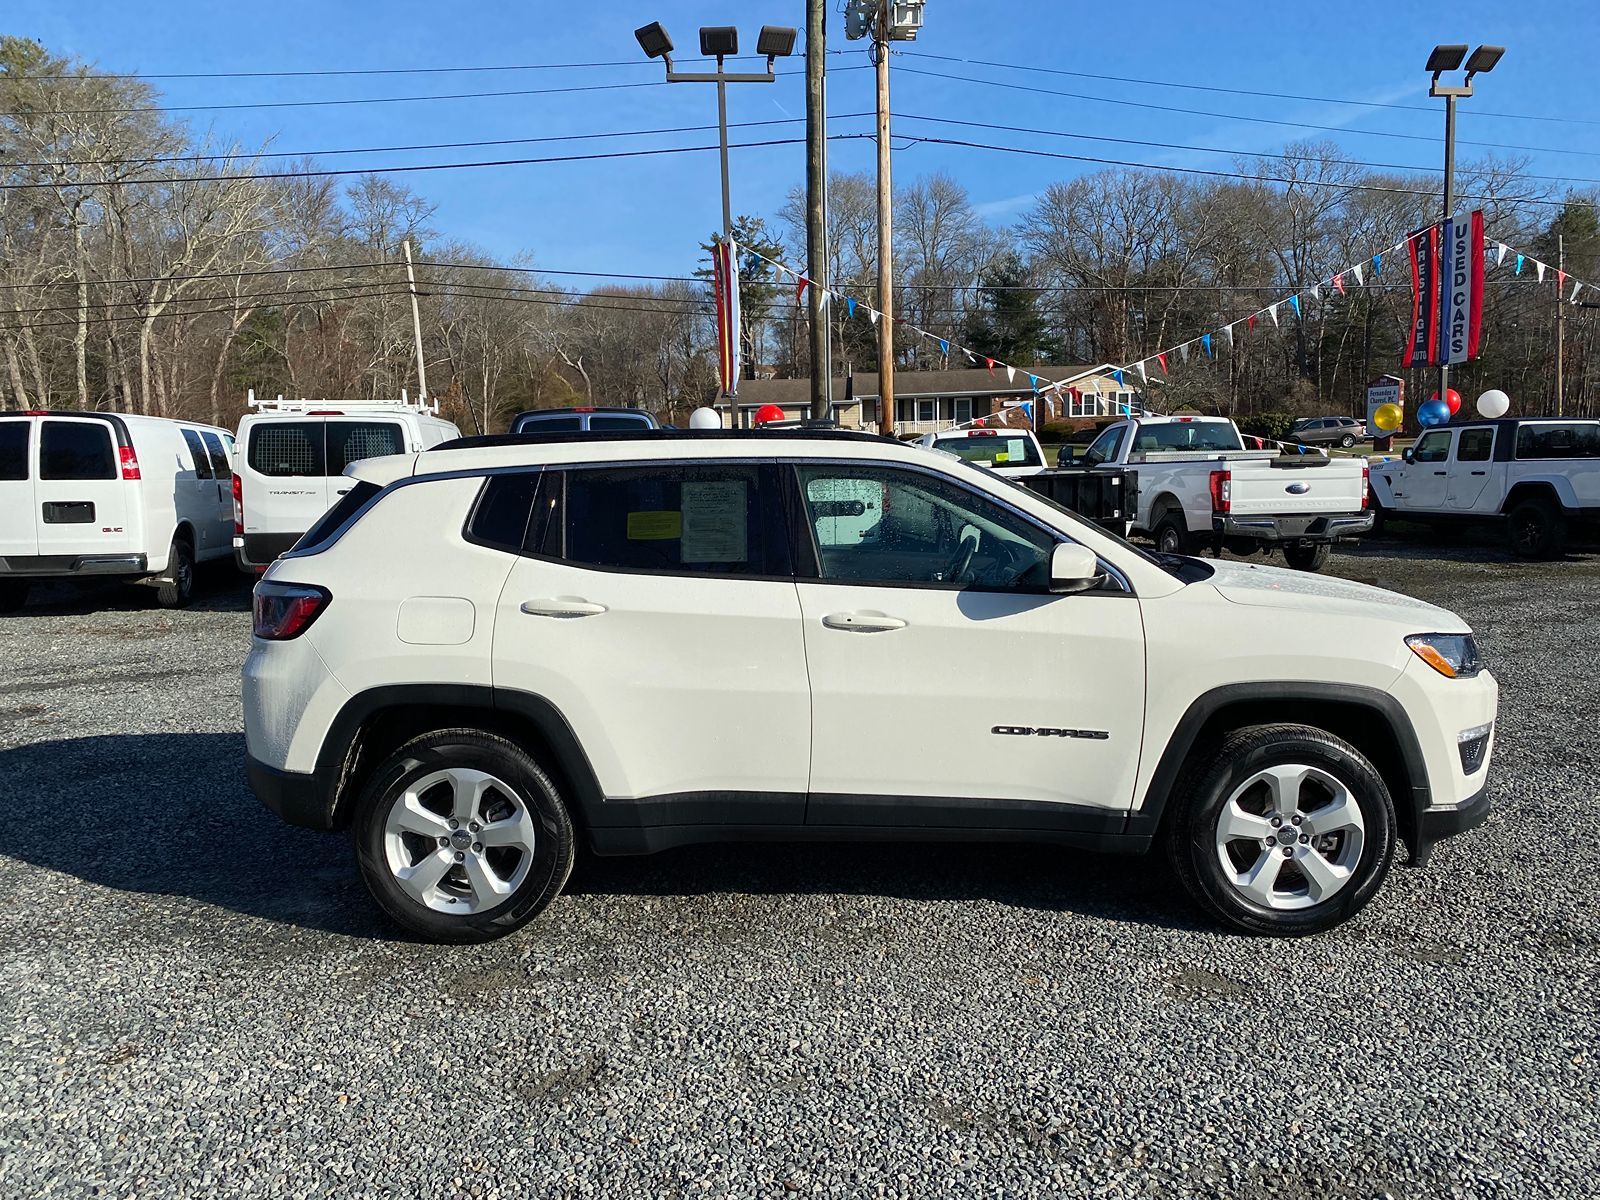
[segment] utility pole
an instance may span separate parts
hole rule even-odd
[[[418,295],[413,267],[410,239],[403,240],[403,250],[407,274],[413,325],[415,352],[417,364],[419,400],[426,403],[428,395],[425,361],[418,303]]]
[[[1564,396],[1564,348],[1565,306],[1561,293],[1562,289],[1559,281],[1556,294],[1555,401],[1555,415],[1559,417],[1563,415]],[[1558,281],[1564,278],[1564,234],[1558,233]]]
[[[877,213],[878,259],[877,270],[877,296],[880,315],[878,326],[878,426],[880,435],[893,436],[895,404],[894,373],[894,311],[892,253],[892,200],[889,69],[889,0],[880,0],[873,36],[872,52],[876,69]]]
[[[824,421],[832,417],[829,395],[831,381],[827,375],[829,332],[825,307],[827,272],[825,196],[827,185],[826,171],[825,52],[827,0],[807,0],[806,47],[807,187],[806,211],[811,373],[811,418]]]

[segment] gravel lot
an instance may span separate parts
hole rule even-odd
[[[1349,927],[1311,942],[1278,943],[1218,933],[1194,915],[1156,862],[1039,849],[928,847],[704,847],[641,860],[582,860],[565,897],[522,935],[484,948],[434,948],[408,942],[373,914],[343,839],[284,827],[246,792],[237,670],[247,645],[247,592],[220,574],[191,611],[163,614],[141,592],[49,593],[0,628],[0,1196],[864,1196],[1594,1197],[1600,1184],[1600,933],[1596,766],[1600,750],[1600,556],[1529,566],[1487,546],[1381,540],[1335,558],[1334,571],[1445,603],[1470,619],[1503,689],[1493,817],[1485,828],[1441,846],[1427,871],[1397,868],[1378,901]]]

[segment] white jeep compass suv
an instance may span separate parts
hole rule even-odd
[[[1146,554],[980,467],[881,438],[834,432],[791,430],[500,435],[352,465],[353,488],[256,586],[254,643],[242,672],[251,786],[268,807],[295,824],[352,831],[360,870],[377,903],[400,924],[437,941],[478,941],[512,932],[551,902],[567,878],[578,838],[603,855],[728,839],[1041,840],[1132,852],[1160,844],[1197,903],[1236,929],[1289,936],[1325,930],[1357,912],[1380,888],[1399,842],[1421,864],[1437,840],[1482,822],[1498,692],[1463,621],[1448,611],[1376,588],[1264,567]]]

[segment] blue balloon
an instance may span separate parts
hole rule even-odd
[[[1419,407],[1418,414],[1418,420],[1424,427],[1430,427],[1447,424],[1452,416],[1447,404],[1440,400],[1430,400]]]

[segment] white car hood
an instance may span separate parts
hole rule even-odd
[[[1470,632],[1460,617],[1450,611],[1406,595],[1362,583],[1296,570],[1227,561],[1207,560],[1216,572],[1209,581],[1226,600],[1239,605],[1267,607],[1340,615],[1365,615],[1408,620],[1417,626],[1417,632]]]

